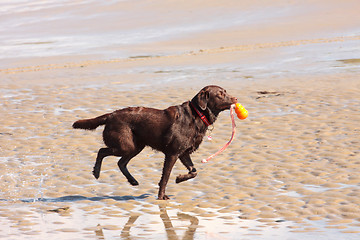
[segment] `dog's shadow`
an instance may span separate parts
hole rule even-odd
[[[130,196],[132,195],[124,196],[107,196],[87,197],[79,195],[72,195],[54,198],[47,198],[27,199],[23,199],[20,201],[25,202],[75,202],[87,200],[90,201],[100,201],[108,199],[112,199],[116,201],[140,200],[147,198],[152,195],[150,194],[141,194],[143,195],[135,196]]]

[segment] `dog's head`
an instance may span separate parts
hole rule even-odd
[[[210,85],[212,86],[207,86],[202,89],[192,100],[192,102],[196,104],[202,111],[206,111],[206,109],[208,109],[216,116],[222,111],[227,110],[225,109],[230,109],[231,105],[237,103],[237,98],[230,95],[226,92],[226,90],[218,86]]]

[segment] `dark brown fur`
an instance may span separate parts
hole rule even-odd
[[[129,161],[143,150],[146,145],[165,154],[165,160],[159,187],[158,199],[163,200],[170,199],[165,194],[165,189],[172,169],[178,157],[189,171],[188,174],[180,175],[176,178],[176,184],[195,177],[197,173],[193,163],[189,155],[197,150],[208,128],[198,115],[191,105],[189,100],[180,105],[170,107],[164,110],[160,110],[152,108],[138,107],[131,107],[122,109],[91,119],[82,120],[76,121],[73,125],[74,128],[92,130],[101,125],[105,125],[103,133],[103,138],[106,148],[101,148],[98,152],[93,172],[96,179],[100,177],[100,171],[103,158],[110,156],[116,156],[121,157],[118,163],[119,168],[131,185],[138,185],[138,181],[128,172],[127,165]],[[200,91],[191,101],[196,108],[205,115],[211,124],[214,123],[219,113],[224,110],[229,109],[231,105],[237,102],[237,99],[229,95],[223,88],[216,86],[207,86]]]

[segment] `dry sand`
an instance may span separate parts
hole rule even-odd
[[[359,39],[358,35],[316,36],[311,34],[319,29],[328,30],[319,23],[298,37],[276,39],[267,31],[260,39],[250,34],[245,42],[236,42],[243,37],[230,29],[199,32],[199,36],[185,37],[143,45],[143,49],[155,48],[166,53],[158,57],[155,52],[137,56],[105,60],[94,56],[48,56],[44,58],[20,58],[17,65],[14,59],[0,70],[0,111],[2,118],[0,129],[0,224],[0,239],[41,239],[50,238],[77,239],[177,239],[324,239],[358,239],[360,232],[360,174],[359,130],[360,87],[358,51]],[[146,149],[129,163],[129,169],[141,184],[137,187],[130,186],[117,168],[117,158],[111,157],[104,159],[100,180],[95,180],[91,173],[97,151],[103,144],[101,140],[102,128],[92,131],[72,130],[71,125],[76,119],[92,117],[127,106],[147,106],[162,108],[188,100],[207,84],[218,84],[225,88],[249,110],[249,118],[243,121],[237,120],[237,134],[234,141],[227,150],[204,165],[200,161],[218,150],[231,136],[231,123],[228,111],[221,113],[212,133],[213,142],[205,140],[193,157],[199,173],[196,179],[176,185],[175,176],[187,172],[179,162],[174,168],[167,189],[171,201],[158,201],[156,198],[163,160],[162,154]],[[326,8],[336,16],[343,12],[331,1]],[[333,26],[339,29],[354,27],[344,19]],[[310,24],[299,16],[294,21],[305,28]],[[343,11],[353,9],[353,1],[346,1]],[[201,44],[203,39],[214,39],[211,45]],[[289,27],[285,22],[278,31],[288,31]],[[212,4],[203,7],[211,9],[220,7]],[[329,21],[331,13],[321,15]],[[196,38],[201,46],[194,45]],[[273,25],[282,21],[275,19]],[[315,12],[308,17],[315,18]]]

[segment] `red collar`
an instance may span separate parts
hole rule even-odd
[[[190,100],[190,104],[192,107],[196,112],[201,119],[205,124],[207,127],[211,125],[205,115],[198,110]]]

